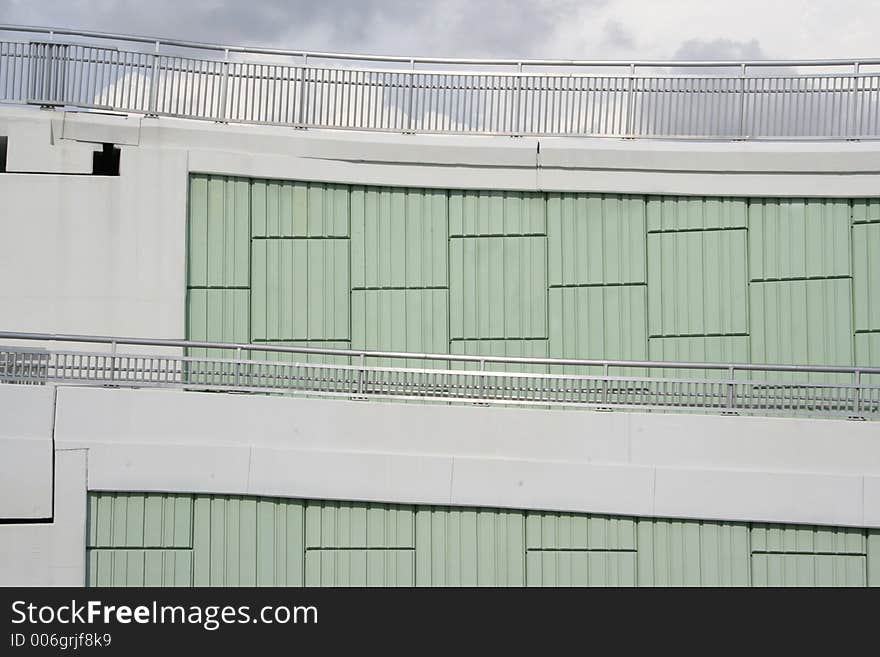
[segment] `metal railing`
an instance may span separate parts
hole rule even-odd
[[[28,40],[0,40],[0,102],[89,108],[227,122],[402,132],[509,135],[549,135],[729,139],[871,139],[880,137],[880,59],[850,60],[711,61],[616,61],[455,59],[346,54],[242,47],[52,28],[0,25],[0,31],[33,36]]]
[[[698,412],[872,419],[880,415],[880,368],[853,367],[601,360],[427,354],[191,341],[11,332],[0,332],[0,339],[90,344],[93,350],[52,349],[0,345],[0,382],[23,384],[55,383],[143,388],[165,387],[234,392],[253,392],[366,399],[394,399],[484,404],[505,404],[542,407],[569,406],[591,409],[655,409]],[[184,349],[186,353],[120,353],[119,346]]]

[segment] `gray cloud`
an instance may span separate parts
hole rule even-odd
[[[745,59],[758,60],[766,57],[757,39],[752,39],[748,41],[738,41],[721,38],[711,40],[691,39],[682,43],[672,56],[673,59],[682,60],[741,60]]]
[[[556,28],[585,8],[603,6],[607,0],[502,0],[450,0],[440,3],[422,3],[405,0],[225,0],[199,0],[184,2],[177,0],[45,0],[0,0],[0,22],[57,26],[198,40],[318,50],[359,51],[420,55],[522,57],[547,54],[542,48],[551,47]]]

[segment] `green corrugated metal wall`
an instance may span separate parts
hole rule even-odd
[[[412,506],[371,503],[226,496],[103,492],[89,494],[87,556],[89,585],[132,586],[255,586],[718,586],[880,586],[880,530],[639,518],[481,508]]]
[[[468,354],[815,364],[880,365],[880,306],[875,297],[880,285],[880,200],[848,200],[690,197],[413,189],[246,179],[196,174],[190,178],[187,337],[198,339]]]

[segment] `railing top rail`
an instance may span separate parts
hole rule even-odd
[[[0,24],[0,32],[14,32],[45,35],[49,37],[60,35],[96,39],[169,46],[217,52],[311,58],[318,59],[420,64],[478,65],[491,66],[600,67],[689,68],[796,67],[811,67],[880,65],[880,58],[748,60],[604,60],[499,58],[453,58],[329,52],[219,44],[168,38],[122,34],[64,28]]]
[[[150,346],[176,348],[198,348],[308,354],[420,360],[443,360],[463,362],[613,367],[721,370],[820,373],[880,374],[880,367],[803,365],[733,363],[703,363],[697,362],[613,360],[488,356],[363,350],[284,346],[256,343],[238,343],[111,336],[0,331],[0,339],[139,346]]]

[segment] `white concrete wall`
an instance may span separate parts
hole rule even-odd
[[[411,503],[475,505],[648,516],[880,527],[880,425],[870,422],[741,417],[442,406],[185,392],[59,387],[55,437],[58,448],[89,450],[88,489],[222,493]]]

